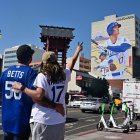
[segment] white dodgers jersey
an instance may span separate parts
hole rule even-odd
[[[63,105],[65,109],[65,97],[67,90],[68,83],[70,79],[70,75],[71,71],[67,69],[64,71],[66,75],[66,80],[62,82],[56,83],[52,83],[52,82],[48,80],[47,75],[45,75],[41,73],[39,73],[34,83],[34,86],[37,87],[43,88],[45,91],[45,96],[51,100],[52,101],[56,103],[64,104]],[[52,125],[62,123],[64,123],[66,119],[66,116],[62,116],[61,114],[57,112],[53,109],[41,106],[39,104],[35,103],[32,109],[32,114],[30,115],[34,117],[33,118],[32,121],[48,125]]]

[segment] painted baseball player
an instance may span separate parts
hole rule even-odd
[[[108,61],[109,61],[107,56],[107,52],[106,51],[102,51],[99,56],[100,62],[98,66],[93,69],[97,69],[95,70],[100,69],[101,75],[102,73],[102,78],[104,78],[108,79],[110,74],[109,75],[109,70]]]
[[[125,67],[128,65],[128,49],[130,49],[131,45],[129,40],[125,37],[119,37],[119,28],[122,26],[116,22],[114,22],[110,23],[107,27],[107,32],[109,36],[109,39],[105,42],[104,46],[106,50],[107,49],[109,59],[112,60],[107,64],[109,64],[109,68],[111,72],[112,78],[113,79],[122,79],[123,77]]]

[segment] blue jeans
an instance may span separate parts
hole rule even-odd
[[[7,132],[4,132],[4,140],[28,140],[30,136],[30,131],[26,131],[26,132],[19,134],[15,134]]]

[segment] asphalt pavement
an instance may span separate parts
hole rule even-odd
[[[65,137],[65,140],[140,140],[140,120],[138,121],[133,122],[136,124],[137,124],[138,127],[137,131],[133,132],[129,131],[131,132],[125,133],[121,132],[117,132],[113,131],[115,132],[107,131],[101,131],[93,130],[82,133],[80,133],[78,134]]]

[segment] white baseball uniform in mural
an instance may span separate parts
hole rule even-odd
[[[110,71],[109,73],[108,59],[106,59],[100,62],[100,63],[96,68],[96,69],[100,69],[101,75],[102,73],[102,78],[104,78],[109,79],[110,73],[109,75]]]
[[[105,42],[104,47],[107,49],[109,61],[108,62],[109,65],[112,66],[109,64],[113,64],[113,65],[112,69],[110,66],[111,76],[112,74],[112,79],[122,79],[123,77],[125,67],[128,66],[128,49],[131,47],[130,42],[126,37],[118,37],[115,43],[112,43],[111,39],[109,39]]]

